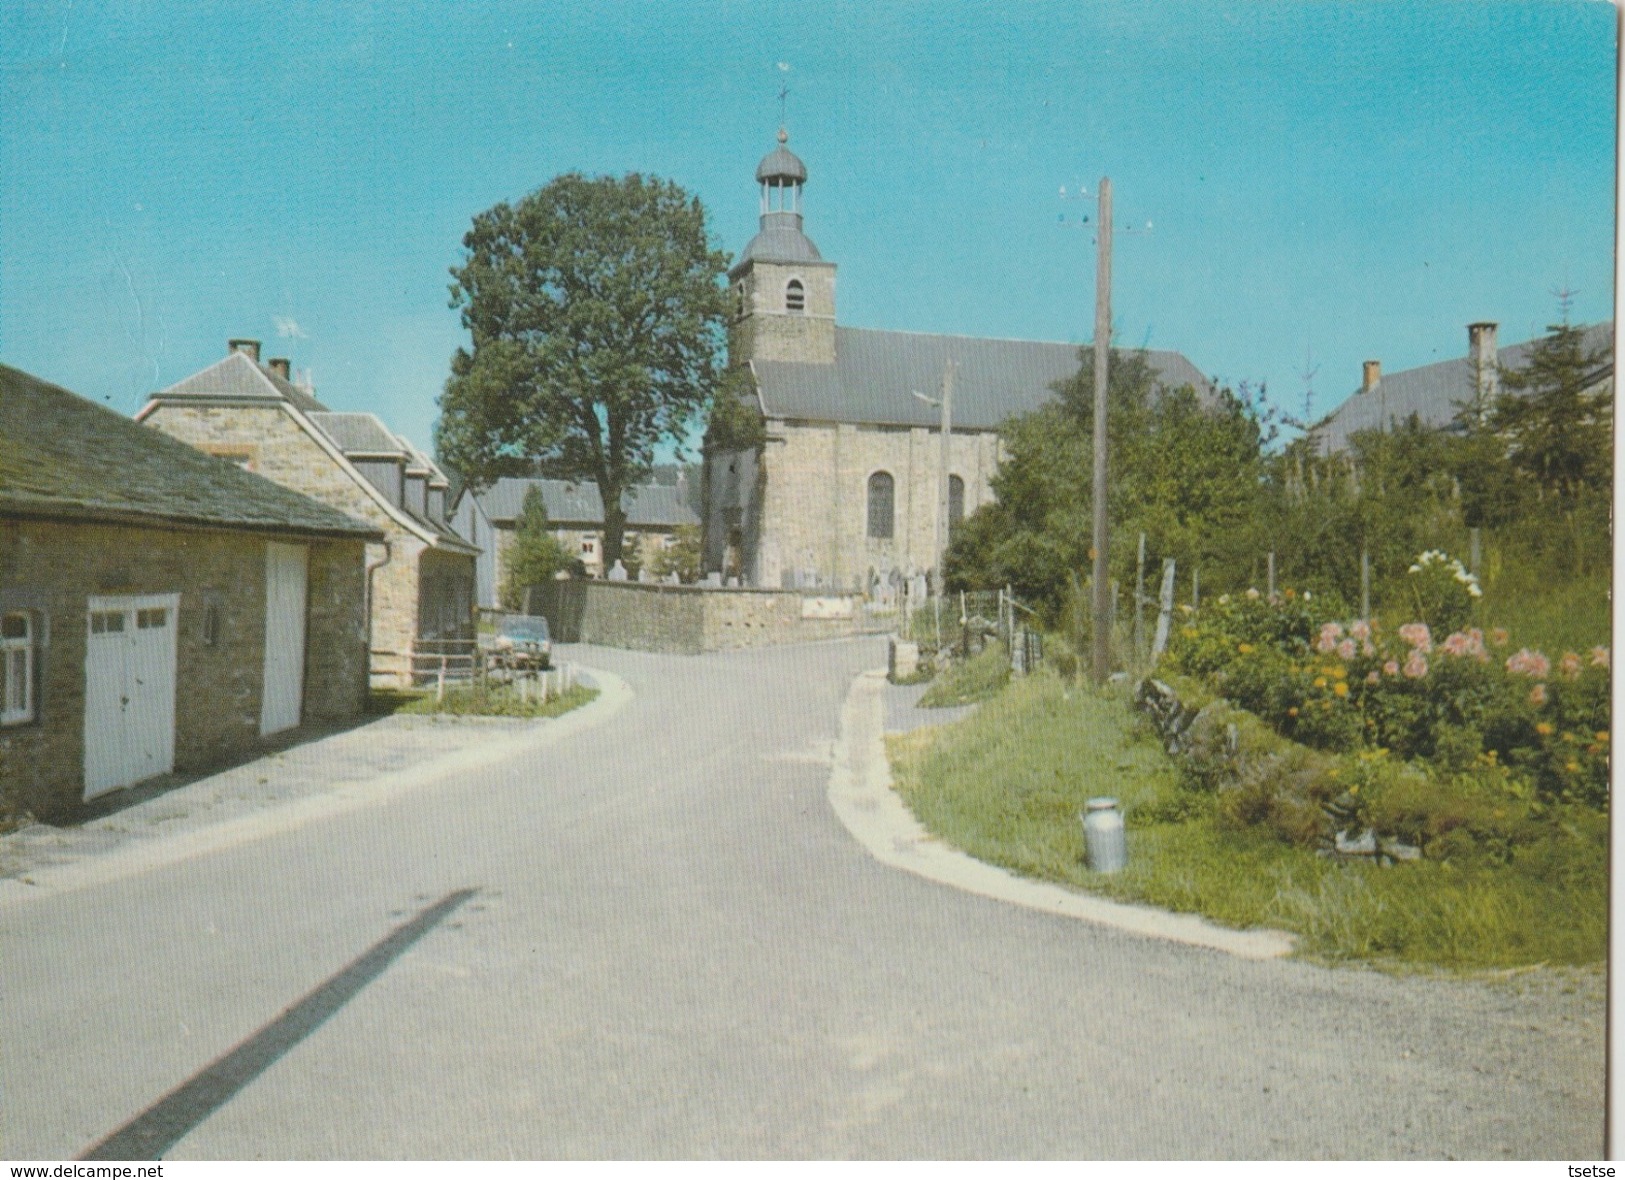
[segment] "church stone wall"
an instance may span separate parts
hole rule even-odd
[[[825,263],[783,264],[755,261],[735,285],[744,305],[744,315],[736,321],[730,339],[730,356],[741,361],[753,359],[833,364],[835,357],[835,266]],[[787,311],[784,294],[791,279],[800,279],[806,296],[805,310],[799,314]]]
[[[864,427],[847,424],[770,423],[762,515],[766,523],[757,556],[757,583],[768,587],[784,585],[792,574],[815,573],[824,583],[844,589],[865,589],[871,573],[883,576],[893,569],[903,574],[933,568],[934,513],[940,485],[940,439],[937,431],[923,428]],[[949,470],[964,481],[966,515],[993,498],[989,483],[998,463],[998,438],[992,431],[956,432],[951,436]],[[868,537],[868,480],[877,471],[889,472],[894,482],[893,537]]]

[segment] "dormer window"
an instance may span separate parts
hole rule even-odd
[[[802,282],[798,279],[790,279],[786,287],[785,303],[787,311],[794,313],[800,313],[805,311],[805,291]]]

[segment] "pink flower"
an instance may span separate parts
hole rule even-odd
[[[1582,661],[1580,656],[1573,652],[1566,652],[1561,659],[1559,665],[1560,673],[1565,680],[1577,680],[1582,670]]]
[[[1591,666],[1607,669],[1610,667],[1610,649],[1605,646],[1598,646],[1591,649]]]
[[[1400,672],[1399,664],[1393,660],[1388,660],[1383,666],[1383,673],[1388,676],[1397,676]]]
[[[1549,675],[1551,666],[1548,658],[1540,652],[1525,648],[1517,652],[1506,661],[1506,667],[1509,672],[1535,679],[1544,679]]]
[[[1315,646],[1316,650],[1322,653],[1329,653],[1335,649],[1342,634],[1342,627],[1335,622],[1327,622],[1321,626]]]
[[[1443,651],[1453,656],[1460,658],[1472,657],[1482,659],[1488,659],[1482,640],[1482,633],[1475,629],[1470,631],[1452,633],[1442,644]]]
[[[1360,648],[1361,654],[1368,658],[1376,655],[1376,649],[1373,643],[1368,639],[1361,641]]]
[[[1369,622],[1365,620],[1355,620],[1350,624],[1349,633],[1354,639],[1363,642],[1369,640],[1372,634]]]
[[[1407,658],[1402,669],[1405,676],[1414,679],[1424,678],[1428,673],[1429,668],[1421,648],[1413,649]]]
[[[1380,683],[1380,674],[1376,671],[1372,669],[1367,675],[1365,679],[1366,683],[1373,685]]]
[[[1402,625],[1397,633],[1417,652],[1426,653],[1432,650],[1431,634],[1427,624],[1420,622]]]
[[[1346,661],[1353,659],[1356,653],[1356,645],[1353,639],[1345,639],[1338,644],[1336,650],[1338,657]]]
[[[1546,704],[1547,700],[1546,685],[1537,683],[1532,689],[1529,695],[1529,700],[1531,704],[1538,707]]]

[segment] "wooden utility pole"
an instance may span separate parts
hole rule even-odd
[[[938,508],[934,540],[935,581],[939,605],[943,586],[943,559],[949,539],[950,525],[950,469],[951,409],[956,363],[950,359],[946,364],[943,378],[941,404]]]
[[[1110,312],[1112,209],[1110,179],[1103,177],[1100,183],[1097,237],[1097,284],[1094,339],[1093,494],[1093,678],[1097,684],[1105,684],[1111,669],[1110,621],[1112,604],[1108,570],[1107,463],[1107,395],[1111,316]]]

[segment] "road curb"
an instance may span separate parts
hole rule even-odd
[[[618,675],[584,666],[578,670],[598,688],[600,694],[588,704],[555,718],[547,718],[507,736],[483,738],[480,742],[411,767],[352,782],[242,816],[190,830],[138,841],[108,851],[87,853],[81,860],[30,870],[26,879],[0,878],[0,908],[88,888],[291,831],[316,822],[384,803],[455,775],[465,774],[525,752],[542,749],[607,721],[632,699],[632,690]]]
[[[1292,953],[1293,936],[1273,930],[1237,930],[1218,926],[1196,916],[1106,900],[1049,883],[1023,878],[945,845],[925,830],[894,790],[884,746],[884,670],[874,670],[856,677],[844,703],[828,794],[832,808],[849,833],[881,863],[969,893],[1147,937],[1207,948],[1250,959],[1275,959]]]

